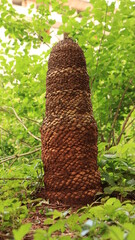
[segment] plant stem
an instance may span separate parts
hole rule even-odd
[[[0,163],[1,164],[8,161],[12,159],[18,158],[32,154],[39,151],[41,148],[42,147],[38,148],[32,151],[21,154],[18,154],[7,157],[4,159],[0,159],[1,160],[2,160]]]
[[[126,125],[129,119],[135,108],[135,104],[127,116],[123,124],[121,133],[120,134],[117,140],[117,143],[118,145],[124,132],[126,127]]]
[[[25,125],[22,120],[18,115],[13,107],[9,107],[5,106],[5,108],[10,108],[13,112],[16,117],[21,124],[28,133],[28,134],[34,138],[35,139],[39,141],[41,141],[41,139],[36,136],[28,130],[28,129]]]

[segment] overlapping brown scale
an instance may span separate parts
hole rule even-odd
[[[48,63],[48,68],[49,70],[54,69],[58,69],[56,68],[62,69],[60,68],[74,67],[76,68],[86,66],[85,58],[83,52],[81,48],[77,48],[79,47],[70,39],[66,39],[66,40],[60,42],[53,48],[51,53],[50,56]],[[66,44],[69,43],[71,44]]]
[[[42,156],[45,172],[44,180],[45,186],[45,198],[50,200],[50,202],[54,202],[58,201],[72,206],[75,205],[83,205],[91,202],[97,192],[102,191],[100,176],[97,165],[97,126],[93,116],[92,107],[90,98],[89,79],[86,69],[86,64],[83,52],[79,46],[70,39],[65,39],[57,44],[52,50],[48,64],[48,70],[46,82],[46,118],[45,118],[41,128]]]
[[[62,91],[58,90],[60,91],[50,93],[46,95],[46,116],[51,115],[49,114],[61,115],[65,113],[66,114],[67,112],[71,114],[74,113],[74,115],[77,114],[81,114],[90,113],[92,109],[90,101],[90,95],[86,92],[84,92],[80,90],[70,90]],[[64,98],[64,102],[63,100]]]
[[[60,71],[51,71],[49,75],[49,71],[48,73],[46,81],[46,86],[47,90],[49,93],[54,92],[66,90],[83,90],[89,92],[89,78],[85,68],[83,66],[83,70],[82,68],[76,68],[70,67]],[[56,79],[57,77],[57,81],[55,81]],[[72,81],[72,86],[71,84]]]

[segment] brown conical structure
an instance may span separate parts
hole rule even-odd
[[[97,192],[102,191],[100,176],[97,165],[97,126],[94,119],[90,97],[89,79],[86,68],[86,63],[82,49],[70,39],[65,39],[54,46],[50,55],[46,82],[46,118],[45,118],[41,128],[42,153],[42,157],[45,173],[44,179],[45,187],[45,198],[50,200],[53,203],[58,201],[72,206],[75,205],[83,205],[91,202]]]

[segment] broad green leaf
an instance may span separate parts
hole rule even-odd
[[[39,240],[40,239],[41,240],[45,240],[47,237],[47,232],[46,231],[41,229],[37,229],[34,235],[34,240]]]
[[[21,226],[18,230],[13,229],[15,230],[13,230],[14,239],[17,240],[22,240],[24,236],[28,233],[29,233],[30,229],[32,225],[31,223],[27,223],[22,225]]]
[[[133,226],[132,228],[128,235],[127,240],[134,240],[135,232],[135,228]]]

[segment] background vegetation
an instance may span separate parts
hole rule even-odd
[[[135,194],[135,145],[134,140],[135,114],[134,110],[135,106],[135,59],[135,50],[134,46],[135,38],[135,2],[130,0],[120,1],[119,9],[115,10],[115,0],[112,4],[108,4],[103,0],[91,0],[93,7],[92,13],[88,10],[78,13],[62,3],[67,1],[58,2],[54,0],[37,0],[39,6],[36,14],[32,16],[32,21],[28,21],[23,14],[18,14],[6,0],[2,0],[0,7],[1,16],[0,27],[5,27],[5,35],[9,38],[9,42],[0,40],[0,94],[1,98],[0,113],[0,129],[1,135],[0,156],[0,239],[22,239],[28,232],[27,239],[33,239],[54,239],[121,239],[134,240],[135,230],[135,208],[134,204]],[[56,12],[62,15],[62,24],[57,33],[69,32],[71,37],[77,42],[83,50],[86,58],[87,68],[90,78],[91,95],[95,118],[97,122],[99,134],[98,145],[99,152],[98,160],[104,191],[104,196],[99,195],[92,206],[85,207],[74,213],[70,210],[66,211],[58,211],[41,199],[35,199],[37,189],[42,188],[43,171],[41,157],[40,127],[45,113],[45,83],[47,68],[47,61],[51,48],[51,36],[47,33],[56,21],[52,17],[51,12]],[[31,47],[37,49],[42,44],[48,45],[48,50],[39,55],[30,54]],[[29,15],[35,6],[31,5]],[[52,6],[52,11],[49,10],[49,2]]]

